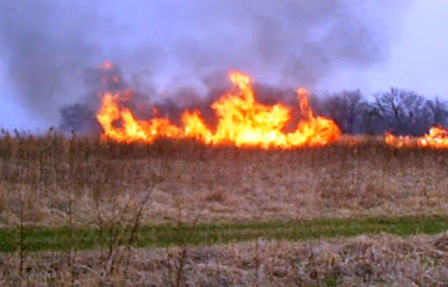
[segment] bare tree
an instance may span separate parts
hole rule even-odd
[[[367,107],[367,103],[358,89],[353,91],[342,91],[342,92],[333,94],[325,99],[321,104],[320,109],[322,114],[334,120],[344,133],[351,134],[364,133],[364,129],[362,125],[362,116]]]
[[[432,116],[430,102],[420,95],[414,92],[395,88],[392,88],[387,92],[375,95],[374,100],[369,106],[365,118],[364,122],[369,133],[380,134],[388,131],[397,134],[420,135],[426,132],[432,124],[431,120]]]
[[[443,126],[448,125],[448,108],[446,104],[441,101],[437,96],[433,101],[429,101],[428,104],[431,114],[432,125],[435,126]]]

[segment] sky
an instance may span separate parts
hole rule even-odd
[[[448,82],[443,71],[448,65],[448,35],[444,30],[448,23],[445,13],[448,9],[448,1],[432,0],[361,0],[285,0],[280,4],[274,0],[218,0],[214,1],[200,0],[133,1],[103,0],[94,1],[36,0],[3,0],[0,4],[0,127],[27,130],[45,129],[52,125],[57,125],[60,107],[80,100],[87,92],[83,79],[84,70],[96,66],[108,58],[118,64],[127,75],[137,75],[147,89],[165,95],[182,88],[191,86],[200,92],[214,75],[222,76],[224,71],[235,69],[250,73],[256,81],[283,87],[304,86],[318,93],[329,93],[347,89],[359,89],[368,95],[394,87],[413,90],[430,97],[436,95],[448,101]]]
[[[390,48],[384,61],[359,73],[349,73],[341,84],[342,87],[353,87],[373,92],[386,89],[393,86],[413,90],[429,96],[437,95],[448,101],[448,80],[446,76],[446,67],[448,67],[448,34],[442,31],[448,24],[448,19],[445,12],[448,8],[448,1],[426,0],[419,0],[414,3],[407,12],[402,22],[402,26],[396,34],[390,41]]]

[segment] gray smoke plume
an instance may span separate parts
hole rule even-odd
[[[14,96],[31,111],[48,122],[54,122],[61,105],[75,101],[87,93],[83,85],[85,70],[100,64],[107,59],[117,63],[127,72],[137,77],[134,82],[157,94],[165,94],[172,90],[185,90],[193,82],[209,90],[211,75],[230,69],[239,69],[253,74],[255,79],[284,85],[300,85],[312,87],[339,70],[369,65],[380,61],[387,56],[388,45],[398,27],[403,10],[413,1],[366,0],[362,1],[336,0],[203,0],[127,1],[111,0],[107,1],[25,0],[1,0],[0,5],[0,56],[8,65],[9,79],[13,82],[15,90]]]

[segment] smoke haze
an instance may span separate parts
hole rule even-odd
[[[368,66],[376,63],[386,58],[390,40],[400,25],[400,15],[413,1],[281,0],[218,1],[198,0],[138,1],[76,1],[53,0],[2,0],[0,4],[0,54],[6,68],[5,78],[11,85],[12,92],[7,94],[37,120],[51,124],[56,123],[61,105],[75,102],[85,95],[84,74],[86,69],[97,66],[107,59],[117,63],[130,75],[134,75],[132,83],[144,90],[160,95],[183,89],[191,92],[190,86],[207,89],[216,84],[216,75],[221,76],[227,69],[239,69],[253,75],[255,79],[276,85],[316,87],[323,80],[342,70]]]

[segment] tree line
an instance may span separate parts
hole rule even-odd
[[[427,133],[430,127],[435,126],[447,127],[448,123],[448,104],[437,97],[433,99],[428,99],[412,91],[396,88],[392,88],[385,92],[375,94],[372,98],[368,99],[358,90],[335,93],[323,98],[316,97],[312,105],[317,113],[332,119],[337,123],[343,133],[348,134],[359,134],[378,135],[386,132],[390,132],[397,135],[410,135],[419,136]]]

